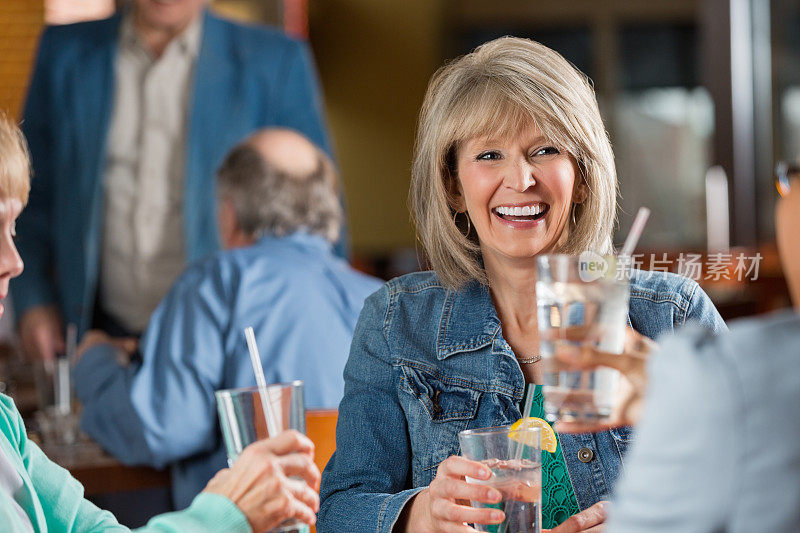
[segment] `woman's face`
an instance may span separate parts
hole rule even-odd
[[[540,253],[549,251],[564,238],[573,200],[582,201],[585,189],[581,182],[576,187],[576,166],[572,158],[562,149],[547,141],[535,127],[531,126],[508,138],[474,138],[460,145],[457,155],[457,170],[461,196],[460,210],[466,209],[479,239],[484,260],[492,258],[530,258]]]
[[[13,240],[16,235],[15,222],[22,209],[22,202],[16,198],[1,198],[0,203],[0,302],[7,297],[9,281],[22,273],[24,266]],[[4,313],[4,309],[1,302],[0,305],[0,316]]]

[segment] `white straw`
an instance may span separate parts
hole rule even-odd
[[[56,357],[54,376],[55,402],[58,411],[62,413],[69,413],[71,410],[71,381],[70,370],[74,359],[77,346],[77,327],[74,323],[70,323],[66,329],[66,352],[64,356]]]
[[[54,380],[55,397],[56,408],[59,413],[65,414],[71,412],[70,365],[69,360],[64,357],[57,357],[55,365]]]
[[[245,335],[260,396],[268,431],[270,437],[275,437],[279,432],[276,415],[272,412],[271,402],[267,400],[268,391],[259,353],[254,334],[253,328],[248,326],[244,330]]]
[[[630,257],[637,245],[642,232],[650,214],[650,210],[645,207],[640,207],[627,238],[619,255],[621,257]]]
[[[523,442],[525,437],[523,430],[527,429],[528,423],[527,419],[530,417],[530,412],[534,396],[535,384],[526,384],[526,391],[524,396],[525,400],[522,415],[522,419],[523,421],[519,429],[522,441],[518,440],[516,444],[514,456],[516,460],[520,460],[522,457],[524,446]]]
[[[527,418],[530,417],[530,412],[532,405],[534,395],[535,385],[531,383],[526,385],[525,400],[524,407],[524,411],[522,414],[523,418]]]

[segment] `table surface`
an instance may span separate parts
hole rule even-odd
[[[150,467],[140,466],[126,466],[108,454],[97,444],[86,437],[73,445],[43,445],[42,450],[53,461],[69,471],[75,478],[83,484],[86,496],[151,488],[170,487],[170,476],[168,470],[159,471]]]
[[[169,470],[160,471],[147,466],[126,466],[103,450],[98,444],[82,434],[78,443],[71,445],[40,445],[47,457],[69,471],[84,487],[86,496],[90,496],[114,492],[164,487],[170,486]],[[338,416],[337,410],[308,410],[307,415],[307,435],[316,445],[315,461],[321,471],[335,450],[335,429]]]

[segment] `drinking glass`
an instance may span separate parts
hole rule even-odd
[[[288,429],[293,429],[305,434],[304,382],[299,379],[290,383],[268,385],[266,388],[253,387],[215,391],[220,424],[226,448],[229,467],[233,464],[246,446],[261,439],[274,436],[270,434],[268,429],[271,425],[278,432]],[[309,528],[306,524],[294,519],[283,523],[272,532],[308,532]]]
[[[580,256],[558,255],[545,255],[537,258],[538,278],[536,283],[537,313],[543,369],[543,385],[545,418],[552,423],[559,421],[589,426],[602,426],[608,423],[623,394],[619,371],[605,367],[589,370],[576,370],[554,356],[559,349],[578,349],[585,343],[609,353],[622,353],[628,314],[629,282],[626,275],[617,272],[615,262],[594,254]]]
[[[500,491],[502,498],[499,503],[491,504],[472,501],[471,505],[476,508],[492,508],[502,510],[505,514],[505,520],[500,524],[488,525],[474,524],[475,529],[482,532],[499,533],[540,533],[541,523],[541,443],[540,427],[525,427],[518,429],[506,426],[461,431],[458,435],[462,456],[468,459],[480,462],[490,468],[492,475],[488,480],[479,480],[467,477],[467,482],[490,486]]]
[[[40,383],[40,388],[40,408],[35,414],[35,419],[38,425],[43,444],[52,451],[55,447],[66,450],[75,445],[80,437],[80,413],[72,400],[71,373],[71,364],[68,358],[59,356],[54,360],[51,371],[42,366],[44,381]]]

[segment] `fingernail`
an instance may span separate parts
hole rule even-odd
[[[489,479],[491,476],[491,471],[487,469],[481,469],[478,477],[482,479]]]
[[[491,520],[496,522],[500,522],[504,520],[505,519],[505,515],[503,512],[499,511],[493,511],[491,514]]]
[[[502,496],[498,491],[492,489],[488,489],[490,490],[487,490],[487,499],[491,502],[498,502],[501,500]]]

